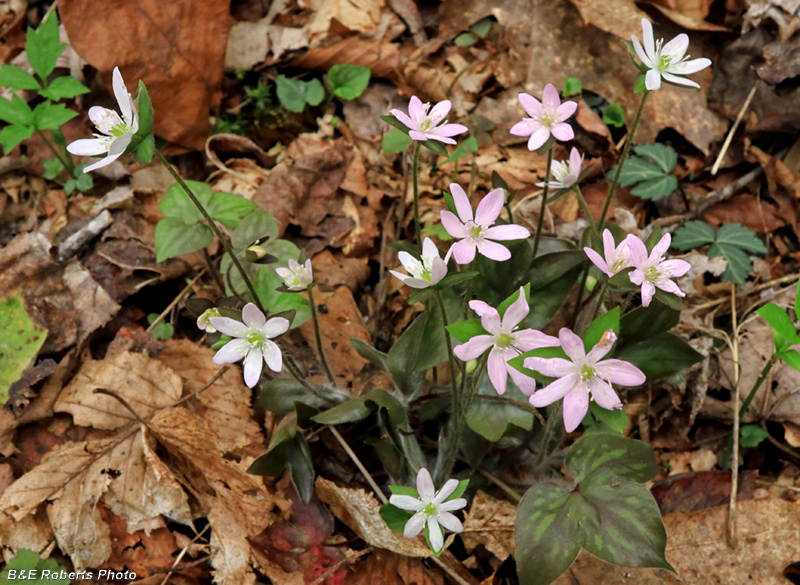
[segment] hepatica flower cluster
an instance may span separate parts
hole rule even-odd
[[[303,424],[288,425],[285,450],[274,451],[290,457],[285,464],[302,497],[310,496],[308,468],[312,465],[304,433],[313,422],[334,425],[378,414],[382,436],[371,444],[382,444],[389,476],[408,486],[416,477],[415,487],[390,486],[393,494],[381,512],[389,525],[411,539],[423,535],[435,555],[445,550],[445,531],[463,532],[461,520],[454,514],[467,506],[467,481],[452,479],[471,409],[488,398],[514,408],[527,398],[526,411],[548,416],[547,433],[574,432],[590,416],[604,417],[623,408],[620,388],[637,388],[648,381],[636,351],[624,360],[626,318],[634,311],[647,311],[655,300],[672,310],[681,309],[683,293],[674,279],[687,273],[689,262],[668,256],[672,236],[655,231],[645,240],[607,224],[604,214],[596,225],[591,216],[582,251],[562,242],[556,252],[539,248],[548,189],[573,190],[589,213],[580,191],[584,154],[566,144],[576,136],[570,121],[578,106],[576,101],[562,101],[554,84],[545,83],[540,99],[526,92],[518,95],[523,118],[508,130],[527,141],[527,148],[547,154],[550,172],[538,186],[544,188],[538,228],[513,215],[505,187],[467,192],[458,182],[450,182],[439,212],[441,241],[421,236],[417,176],[421,142],[437,153],[471,128],[450,121],[451,102],[425,103],[414,95],[405,111],[394,109],[386,120],[416,141],[413,165],[415,226],[417,237],[396,244],[399,251],[389,273],[409,289],[415,319],[394,345],[381,351],[355,339],[353,348],[377,367],[384,368],[392,383],[359,397],[349,396],[328,364],[316,312],[314,269],[310,260],[283,259],[278,267],[260,273],[255,285],[244,267],[248,247],[236,250],[189,186],[181,185],[227,252],[228,273],[237,272],[242,283],[229,298],[195,313],[199,330],[215,344],[215,364],[242,363],[246,386],[272,390],[271,378],[293,376],[290,404],[303,404]],[[621,558],[631,565],[670,567],[663,556],[665,540],[653,498],[636,482],[649,480],[641,470],[626,475],[616,453],[640,453],[649,448],[619,435],[598,433],[595,448],[587,449],[581,438],[571,448],[565,466],[579,483],[597,468],[601,478],[615,477],[616,484],[601,487],[625,486],[626,502],[637,502],[637,522],[605,492],[598,492],[597,502],[604,510],[603,522],[558,529],[543,520],[573,505],[576,515],[564,512],[560,521],[572,522],[586,513],[575,489],[547,483],[534,484],[522,500],[516,526],[520,582],[547,584],[570,565],[575,555],[555,561],[557,551],[596,547],[608,540],[607,551],[650,547],[646,555]],[[88,113],[97,130],[95,138],[72,143],[70,153],[106,157],[86,168],[90,171],[111,163],[129,150],[144,117],[115,68],[112,85],[120,112],[94,107]],[[710,65],[707,59],[689,60],[686,34],[666,43],[655,41],[651,23],[643,20],[643,44],[634,35],[631,52],[638,57],[644,99],[664,82],[697,87],[687,76]],[[307,375],[280,338],[288,332],[299,309],[310,311],[316,336],[316,359],[329,381],[327,387]],[[444,412],[436,449],[422,449],[415,434],[422,428],[409,406],[428,395],[446,401],[431,411]],[[565,303],[576,318],[564,317],[557,337],[542,330]],[[575,286],[586,282],[591,271],[599,285],[572,295]],[[567,160],[553,160],[554,149],[569,149]],[[561,292],[552,293],[554,283],[574,278]],[[272,233],[253,241],[251,247],[271,240]],[[482,379],[487,380],[479,401],[474,401]],[[636,535],[636,542],[614,541],[627,535]],[[258,260],[273,260],[265,248]],[[463,465],[459,472],[464,478],[472,472]],[[592,491],[592,482],[585,481],[580,488]],[[617,186],[610,187],[606,209]],[[507,398],[518,390],[524,398]],[[636,122],[627,135],[632,142]],[[617,559],[611,551],[601,558]],[[546,446],[531,446],[532,454]],[[624,165],[627,147],[618,166]],[[603,471],[613,463],[613,473]]]

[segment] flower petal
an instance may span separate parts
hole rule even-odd
[[[572,375],[577,372],[579,368],[572,362],[563,358],[551,358],[529,357],[523,361],[524,367],[534,370],[546,376],[561,378]]]
[[[250,347],[246,340],[242,339],[233,339],[218,350],[212,360],[214,363],[219,365],[238,362],[248,354]]]
[[[209,321],[219,332],[232,337],[246,337],[249,331],[247,327],[239,321],[225,317],[211,317]]]
[[[458,533],[463,531],[463,526],[459,519],[454,515],[448,512],[443,512],[437,515],[437,519],[439,524],[449,531]]]
[[[529,401],[531,405],[538,408],[546,406],[555,402],[567,395],[579,384],[577,376],[566,376],[555,381],[540,390],[535,392],[530,396]]]
[[[456,243],[452,246],[450,251],[453,255],[457,263],[461,265],[468,264],[474,260],[477,246],[475,241],[469,238],[465,238]]]
[[[566,101],[558,107],[556,111],[556,117],[559,122],[563,122],[574,114],[578,107],[577,102],[571,101]]]
[[[427,135],[426,135],[428,139],[435,140],[447,144],[453,145],[457,144],[456,140],[446,137],[438,135],[433,131],[428,131]]]
[[[442,550],[444,543],[444,539],[442,531],[435,517],[432,516],[427,518],[428,536],[431,547],[434,552],[438,552]]]
[[[645,66],[652,69],[655,65],[647,54],[636,36],[633,34],[631,38],[633,43],[635,52],[641,61]]]
[[[499,395],[503,395],[506,391],[508,374],[506,368],[506,363],[502,351],[495,348],[490,352],[487,364],[487,369],[490,381]]]
[[[407,114],[398,109],[392,109],[390,112],[393,116],[403,124],[410,129],[414,129],[418,127]]]
[[[121,156],[121,152],[113,156],[109,155],[104,158],[84,168],[84,173],[88,173],[95,170],[109,165]]]
[[[609,276],[613,276],[614,275],[610,268],[604,259],[594,250],[588,247],[584,247],[584,251],[589,258],[601,271]]]
[[[470,309],[471,307],[481,319],[481,324],[483,328],[493,336],[499,335],[501,332],[501,319],[498,311],[483,301],[475,300],[469,302]]]
[[[449,496],[453,494],[458,487],[459,483],[458,479],[449,479],[437,493],[435,497],[433,498],[432,503],[437,507],[449,497]]]
[[[583,157],[580,153],[577,148],[573,147],[571,150],[569,158],[569,164],[572,171],[579,174],[582,169]]]
[[[435,121],[443,120],[447,116],[451,109],[451,102],[448,100],[443,100],[435,105],[428,114],[429,118]]]
[[[577,362],[583,360],[586,356],[584,344],[580,337],[567,328],[561,328],[559,332],[559,337],[560,343],[565,352],[573,362]]]
[[[249,388],[253,388],[258,382],[263,368],[262,353],[251,348],[244,360],[244,379],[245,383]]]
[[[524,239],[530,237],[530,233],[529,230],[521,226],[514,224],[507,225],[499,225],[491,227],[483,231],[482,234],[485,239],[499,241],[503,241]]]
[[[545,334],[538,330],[532,329],[524,329],[513,333],[514,343],[514,347],[523,352],[544,347],[556,347],[560,345],[558,338]]]
[[[647,90],[651,91],[658,90],[661,86],[661,73],[656,69],[651,69],[646,72],[645,78],[645,86]]]
[[[524,288],[520,287],[518,298],[509,306],[504,314],[502,321],[502,329],[508,332],[512,331],[529,313],[529,307]]]
[[[431,284],[436,284],[442,280],[447,274],[447,266],[444,261],[440,257],[436,257],[433,262],[431,272]]]
[[[487,258],[497,261],[504,261],[511,258],[511,253],[505,246],[489,241],[484,240],[477,243],[477,251]]]
[[[550,135],[550,131],[547,127],[539,126],[533,133],[530,137],[529,141],[527,146],[530,151],[534,151],[541,147],[548,139]]]
[[[593,399],[598,405],[607,410],[621,409],[623,406],[617,394],[609,384],[603,380],[595,376],[588,380],[588,387]]]
[[[80,156],[98,156],[107,152],[109,147],[109,141],[105,139],[81,139],[70,143],[67,147],[68,152]]]
[[[680,289],[676,283],[668,278],[661,277],[657,279],[654,283],[655,286],[669,293],[674,294],[681,297],[685,297],[685,293]]]
[[[275,317],[268,320],[262,328],[262,334],[271,339],[284,333],[290,328],[290,322],[286,319],[282,317]]]
[[[651,62],[651,66],[655,66],[656,57],[657,59],[652,23],[645,18],[642,18],[643,38],[644,49]]]
[[[404,528],[404,536],[407,538],[416,538],[422,531],[426,522],[427,516],[421,512],[417,512],[411,519],[409,519]]]
[[[671,61],[675,62],[681,60],[687,52],[689,45],[689,38],[687,34],[681,33],[663,46],[660,52],[661,56],[670,57]]]
[[[662,236],[662,238],[654,246],[650,253],[649,258],[651,261],[658,260],[664,256],[668,250],[670,246],[671,242],[671,234],[667,233]]]
[[[280,372],[282,368],[282,354],[278,345],[272,341],[266,340],[263,342],[262,351],[263,357],[265,362],[272,371],[276,372]]]
[[[419,470],[416,481],[416,485],[417,491],[423,501],[432,499],[435,494],[435,487],[430,472],[424,467]]]
[[[434,137],[448,137],[457,135],[468,131],[468,127],[460,124],[445,124],[432,128],[428,133]]]
[[[477,207],[474,222],[486,229],[493,224],[497,219],[502,211],[505,200],[504,189],[498,188],[491,191],[480,201]]]
[[[570,125],[566,123],[557,123],[551,130],[551,134],[558,140],[563,142],[571,140],[574,138],[574,131]]]
[[[616,384],[627,386],[638,386],[644,384],[646,380],[644,373],[638,368],[628,362],[617,359],[608,359],[595,364],[595,370],[598,374]]]
[[[443,502],[438,506],[438,510],[441,511],[450,512],[464,508],[467,504],[467,500],[463,498],[457,498]]]
[[[249,327],[263,327],[266,323],[266,319],[264,315],[254,303],[247,303],[242,311],[243,322]]]
[[[442,224],[450,236],[457,238],[465,238],[471,234],[462,221],[453,213],[447,210],[441,210],[440,215]]]
[[[473,337],[466,342],[453,348],[453,352],[461,361],[469,361],[475,359],[482,355],[487,349],[493,345],[494,341],[493,336],[487,335],[480,335]]]
[[[415,140],[419,141],[423,141],[423,142],[428,140],[429,136],[423,133],[416,130],[411,130],[409,133],[409,137]]]
[[[414,95],[410,98],[409,105],[409,115],[415,122],[419,121],[421,117],[425,115],[425,109],[424,105],[418,97]]]
[[[560,99],[558,91],[553,84],[548,83],[543,90],[542,99],[542,104],[545,110],[552,112],[556,111],[560,105]]]
[[[670,66],[667,70],[670,73],[681,75],[689,75],[700,71],[708,67],[713,63],[709,58],[699,58],[693,60],[681,62]]]
[[[666,71],[662,71],[662,75],[664,79],[672,83],[684,86],[698,88],[702,87],[696,82],[685,77],[677,76],[670,73]]]
[[[471,204],[468,197],[463,188],[462,188],[456,183],[450,183],[450,191],[459,219],[465,223],[473,219],[473,212]]]
[[[642,305],[644,307],[648,307],[655,293],[655,287],[653,283],[647,280],[643,280],[641,287]]]
[[[121,112],[124,120],[128,121],[132,120],[131,98],[118,67],[115,67],[112,75],[112,87]]]
[[[520,104],[529,116],[535,119],[541,119],[543,112],[543,107],[539,100],[527,93],[519,93],[518,98]]]
[[[628,234],[625,241],[628,245],[633,265],[638,269],[642,269],[647,261],[647,250],[645,244],[636,236],[632,234]]]
[[[535,378],[526,375],[507,363],[506,365],[507,373],[511,376],[512,380],[522,393],[529,397],[535,390],[536,386],[536,382]]]
[[[563,418],[566,432],[572,432],[578,427],[588,411],[589,399],[589,395],[587,390],[577,386],[576,389],[568,394],[564,397],[563,412]]]
[[[418,511],[424,508],[425,504],[419,500],[419,499],[409,495],[391,495],[389,501],[393,505],[401,509],[409,511]]]
[[[526,119],[522,121],[515,124],[510,130],[510,134],[517,136],[529,136],[533,134],[538,126],[536,126]]]

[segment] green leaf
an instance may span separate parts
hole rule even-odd
[[[54,101],[62,99],[73,98],[79,95],[90,92],[88,88],[71,76],[58,77],[44,89],[39,89],[39,94]]]
[[[405,409],[399,400],[384,390],[378,389],[360,397],[351,399],[339,405],[312,417],[314,421],[321,424],[331,424],[335,425],[356,422],[365,418],[374,412],[378,406],[386,409],[391,420],[398,424],[406,419]]]
[[[509,403],[479,399],[475,399],[471,404],[467,419],[469,428],[491,442],[499,441],[511,425],[529,431],[533,428],[533,413]],[[514,384],[509,376],[507,389],[504,396],[525,404],[529,400]],[[487,376],[483,376],[479,383],[477,395],[497,396],[497,392]]]
[[[236,228],[242,218],[257,209],[257,205],[241,196],[229,193],[217,192],[212,194],[208,203],[206,209],[210,216],[227,227],[232,228]]]
[[[641,483],[651,480],[660,472],[653,449],[649,444],[615,434],[606,434],[598,433],[588,437],[581,437],[569,450],[565,463],[568,472],[580,485],[591,476],[598,474],[613,475]]]
[[[449,501],[461,498],[466,491],[467,488],[470,481],[468,478],[464,480],[460,480],[458,485],[455,491],[451,495],[447,497],[445,501]]]
[[[16,585],[22,581],[30,585],[70,585],[69,571],[54,559],[42,559],[38,553],[27,549],[20,549],[12,559],[6,559],[7,563],[0,575],[0,584],[4,585],[12,583]],[[11,571],[16,571],[16,577],[8,578]],[[21,571],[25,572],[27,579],[21,576]]]
[[[263,210],[256,210],[243,218],[231,235],[231,241],[235,250],[240,251],[245,249],[258,239],[267,237],[270,243],[274,242],[278,237],[279,232],[277,224],[271,214]],[[284,258],[273,252],[269,252],[279,257],[279,261],[284,262],[289,260]]]
[[[612,330],[618,338],[620,331],[620,306],[615,308],[594,320],[583,332],[581,335],[587,353],[599,342],[604,334],[608,330]]]
[[[44,169],[43,177],[47,180],[53,180],[65,168],[59,159],[53,158],[55,159],[46,159],[42,160]]]
[[[636,78],[634,84],[634,93],[637,94],[643,93],[647,91],[646,86],[645,74],[640,73]]]
[[[789,349],[791,350],[784,350],[779,353],[779,358],[796,370],[800,371],[800,353],[796,350]]]
[[[425,379],[425,372],[415,373],[415,367],[418,361],[430,312],[420,313],[416,318],[397,340],[387,354],[387,363],[388,369],[393,379],[402,393],[408,396],[418,391]]]
[[[547,325],[565,303],[571,290],[579,281],[579,276],[582,270],[582,266],[574,266],[559,278],[549,283],[545,287],[532,290],[530,296],[530,312],[521,325],[525,327],[538,329]],[[533,281],[534,285],[538,283]]]
[[[93,187],[93,180],[91,174],[84,173],[87,164],[76,165],[73,174],[77,189],[82,192],[86,192]]]
[[[767,253],[767,249],[763,242],[759,239],[753,231],[746,227],[738,223],[730,223],[722,226],[719,230],[716,237],[716,243],[719,245],[727,245],[734,246],[748,252],[755,253]]]
[[[35,129],[31,126],[11,125],[0,130],[0,145],[2,145],[4,153],[7,154],[20,143],[25,140],[30,139]],[[1,97],[0,101],[5,101]]]
[[[677,164],[678,156],[676,152],[673,148],[662,144],[656,143],[636,146],[633,148],[637,155],[645,157],[653,161],[664,174],[669,174]]]
[[[358,98],[366,89],[369,83],[371,76],[371,69],[360,65],[350,64],[336,64],[328,71],[327,80],[332,89],[333,93],[337,96],[347,100],[352,100]]]
[[[64,185],[64,190],[66,195],[70,195],[76,190],[77,186],[77,181],[73,178],[66,181]]]
[[[158,209],[163,213],[166,218],[178,219],[187,224],[192,224],[203,220],[203,216],[183,189],[181,185],[174,183],[166,190]],[[202,182],[186,180],[186,184],[201,204],[207,208],[213,192],[210,186]]]
[[[746,253],[737,247],[730,245],[722,245],[715,243],[709,248],[707,253],[708,257],[713,258],[720,256],[728,263],[722,277],[723,282],[731,282],[737,284],[745,284],[748,275],[752,268],[752,263]]]
[[[286,467],[289,472],[292,482],[301,498],[303,502],[308,503],[311,499],[313,491],[315,477],[315,473],[308,445],[305,438],[301,433],[297,433],[293,439],[284,443],[283,452]]]
[[[624,187],[630,186],[639,182],[651,179],[659,179],[665,175],[658,166],[639,157],[631,156],[628,159],[620,175],[620,185]],[[611,175],[616,172],[616,166],[608,173]]]
[[[32,365],[47,336],[47,330],[40,327],[31,320],[25,308],[22,298],[19,294],[14,294],[8,297],[0,297],[0,404],[4,404],[9,399],[8,391],[12,384],[21,378],[28,366]]]
[[[276,86],[276,92],[280,104],[288,110],[297,113],[301,113],[305,107],[307,90],[305,82],[299,80],[291,79],[282,74],[277,77]]]
[[[385,122],[404,133],[407,134],[409,133],[410,129],[392,115],[388,115],[386,116],[379,116],[380,119]]]
[[[412,140],[407,134],[395,128],[383,136],[382,145],[383,152],[392,153],[403,152]]]
[[[622,435],[626,426],[630,424],[629,416],[621,409],[606,410],[595,403],[597,402],[591,401],[589,405],[589,412],[583,422],[587,428],[584,434],[595,433],[612,433]]]
[[[488,332],[482,327],[480,319],[472,319],[448,325],[447,329],[454,338],[463,344],[473,337],[480,335],[488,335]]]
[[[38,105],[33,112],[33,125],[39,130],[54,130],[58,129],[65,123],[78,115],[75,111],[67,109],[65,105],[61,104],[53,104],[47,101]]]
[[[55,11],[49,14],[36,31],[31,27],[27,29],[25,48],[30,63],[36,73],[42,80],[46,80],[55,68],[57,59],[67,46],[59,42],[58,21]]]
[[[34,125],[34,120],[33,113],[28,104],[17,95],[13,95],[10,101],[5,99],[0,98],[0,119],[11,124],[25,126],[30,126]]]
[[[277,274],[274,268],[265,266],[245,263],[245,266],[256,267],[255,277],[252,282],[259,298],[264,306],[269,308],[271,315],[287,311],[295,311],[291,324],[291,328],[297,328],[310,318],[310,309],[307,301],[303,296],[293,292],[281,292],[276,289],[283,284],[283,280]],[[290,242],[283,240],[276,240],[267,247],[268,252],[279,257],[285,263],[287,254],[282,250],[292,250],[290,257],[298,257],[297,247]],[[235,286],[244,287],[244,283],[234,267],[231,274],[231,280],[235,282]],[[235,273],[238,278],[233,278]]]
[[[318,106],[325,98],[325,88],[317,77],[305,82],[305,95],[304,95],[306,103],[312,106]]]
[[[299,382],[291,378],[275,378],[260,386],[258,401],[265,409],[276,414],[281,418],[295,411],[295,403],[302,403],[320,410],[329,407],[317,395],[310,392]]]
[[[138,86],[137,96],[136,98],[138,107],[139,119],[139,128],[132,140],[131,145],[126,152],[134,152],[130,148],[138,149],[139,145],[147,141],[153,141],[153,127],[154,115],[149,93],[144,83],[140,80]]]
[[[418,498],[420,497],[418,491],[413,487],[407,486],[389,485],[390,492],[394,495],[406,495]]]
[[[713,229],[710,225],[703,221],[696,220],[687,222],[675,232],[671,245],[685,251],[703,246],[703,245],[713,243],[716,237]]]
[[[154,136],[151,133],[140,142],[134,153],[134,159],[140,164],[145,165],[150,163],[154,154],[155,146]]]
[[[740,446],[748,448],[752,448],[756,447],[769,436],[769,433],[758,425],[743,425],[740,429]]]
[[[563,97],[573,96],[578,95],[582,93],[582,85],[580,79],[573,77],[567,77],[565,80],[563,95]]]
[[[647,307],[638,307],[623,316],[620,322],[620,339],[617,347],[647,340],[654,335],[667,331],[679,323],[680,312],[659,303],[652,303]]]
[[[474,34],[470,32],[463,32],[454,38],[453,42],[458,46],[463,47],[468,47],[473,45],[477,43],[478,37]]]
[[[24,90],[39,89],[40,85],[36,78],[22,68],[9,65],[0,65],[0,86],[15,90]]]
[[[423,372],[448,361],[448,356],[441,313],[438,303],[434,303],[432,309],[426,312],[429,316],[422,334],[416,361],[414,365],[414,372]],[[461,317],[462,312],[463,300],[453,295],[445,295],[443,299],[449,322]]]
[[[689,368],[695,363],[702,361],[703,356],[697,352],[683,339],[668,332],[662,332],[644,340],[622,346],[618,345],[615,351],[614,357],[631,363],[640,369],[650,382],[671,376]]]
[[[155,338],[161,340],[167,340],[171,339],[174,333],[174,329],[173,325],[163,320],[162,320],[152,329],[152,333]],[[152,325],[158,317],[158,314],[152,313],[147,316],[148,323]]]
[[[669,196],[677,189],[678,185],[677,176],[671,175],[664,175],[658,178],[643,181],[631,190],[631,193],[643,199],[652,200],[659,200]]]
[[[458,144],[451,154],[443,161],[437,165],[437,168],[449,163],[454,162],[469,155],[469,154],[477,151],[478,147],[477,137],[472,136],[467,138],[464,142]]]
[[[686,306],[681,299],[681,298],[674,294],[666,292],[659,288],[655,288],[655,297],[657,300],[673,310],[680,311],[686,310]]]
[[[207,247],[213,241],[213,233],[210,228],[203,224],[189,224],[180,219],[165,217],[156,225],[155,234],[156,262],[161,262],[169,258],[193,252]]]
[[[485,38],[491,30],[494,22],[491,18],[487,17],[478,21],[470,26],[470,30],[476,35],[481,38]]]
[[[362,358],[366,359],[376,366],[388,372],[387,358],[387,354],[384,353],[369,345],[360,339],[354,337],[350,338],[351,343],[356,351]]]
[[[403,510],[390,503],[386,503],[381,507],[379,512],[381,517],[384,521],[389,529],[396,533],[403,533],[405,525],[414,513],[410,511]]]
[[[603,113],[602,119],[605,124],[618,128],[622,128],[625,124],[625,114],[623,109],[619,104],[615,102],[606,107]]]
[[[796,343],[797,333],[795,326],[787,313],[781,308],[773,303],[769,303],[754,312],[760,316],[771,326],[776,350],[779,351],[786,346]]]

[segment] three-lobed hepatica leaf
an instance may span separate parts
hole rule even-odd
[[[620,177],[620,185],[625,186],[638,185],[631,190],[631,193],[643,199],[658,200],[665,198],[677,189],[678,185],[677,177],[671,173],[677,163],[678,156],[674,149],[663,144],[635,145],[634,150],[637,156],[631,156],[623,168]],[[616,170],[616,166],[608,173],[612,178]]]
[[[743,284],[752,268],[752,263],[746,252],[763,254],[767,252],[767,248],[752,230],[738,223],[734,223],[723,225],[716,234],[711,226],[702,221],[690,221],[676,231],[672,245],[684,251],[700,247],[707,244],[711,244],[707,252],[708,258],[722,257],[727,261],[727,267],[722,276],[722,281]]]
[[[604,561],[628,566],[673,569],[665,558],[666,534],[657,505],[649,491],[639,483],[653,479],[659,470],[651,447],[645,443],[613,434],[595,433],[577,440],[566,457],[566,468],[576,483],[572,487],[543,482],[536,484],[527,491],[518,507],[515,534],[517,568],[520,582],[529,585],[547,585],[568,569],[582,547]]]

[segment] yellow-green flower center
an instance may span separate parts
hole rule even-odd
[[[594,372],[592,367],[587,364],[582,367],[580,371],[580,375],[583,381],[587,381],[594,376]]]
[[[660,56],[660,58],[657,67],[659,69],[667,69],[670,65],[672,60],[670,56]]]
[[[542,123],[544,126],[551,127],[555,122],[555,117],[549,112],[545,112],[542,116]]]
[[[435,506],[431,503],[428,503],[423,510],[424,514],[431,516],[435,514],[436,510]]]
[[[652,281],[656,280],[659,276],[659,273],[656,267],[648,267],[645,271],[644,273],[647,280]]]
[[[503,333],[498,336],[495,343],[497,348],[508,348],[513,341],[513,337],[511,335]]]
[[[118,137],[125,135],[128,131],[128,127],[123,123],[111,127],[110,132],[113,136]]]
[[[252,332],[247,335],[246,340],[253,348],[258,348],[263,344],[264,340],[262,334],[258,332]]]
[[[474,238],[479,238],[481,233],[482,229],[480,226],[476,226],[470,229],[470,235]]]

